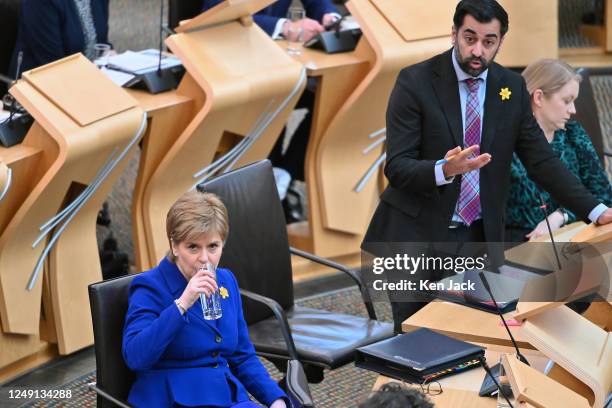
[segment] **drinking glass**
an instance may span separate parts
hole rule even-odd
[[[94,64],[100,68],[105,67],[108,63],[108,59],[111,51],[111,47],[109,44],[99,43],[94,45]]]
[[[291,7],[288,12],[288,28],[287,39],[288,43],[287,50],[288,54],[293,55],[300,55],[302,51],[303,31],[302,23],[305,16],[305,10],[298,7]]]
[[[221,298],[219,288],[209,296],[204,295],[206,294],[200,294],[200,299],[203,315],[205,320],[214,320],[218,319],[222,317]],[[214,274],[215,282],[217,279],[216,274],[216,270],[215,266],[210,263],[206,263],[206,269]]]

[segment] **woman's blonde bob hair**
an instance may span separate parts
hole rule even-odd
[[[191,240],[210,233],[218,233],[224,243],[227,237],[229,228],[227,210],[220,198],[214,194],[201,192],[194,190],[185,193],[174,203],[168,212],[166,222],[166,230],[170,248],[167,256],[170,261],[175,262],[176,258],[172,252],[172,242],[176,245],[187,240]]]
[[[558,91],[570,81],[575,80],[580,83],[582,78],[571,66],[564,62],[557,59],[540,59],[527,66],[522,73],[526,83],[529,94],[532,95],[536,90],[540,89],[545,96],[549,96]]]

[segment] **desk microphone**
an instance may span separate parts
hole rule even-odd
[[[17,107],[17,101],[12,97],[9,107],[10,112],[9,117],[0,124],[0,144],[5,147],[9,147],[19,143],[23,140],[33,122],[32,117],[26,112],[16,118],[15,117],[15,113],[22,111],[24,109]],[[23,51],[18,52],[15,80],[19,79],[21,72],[21,67],[23,59]],[[15,81],[10,81],[9,88],[14,82]]]
[[[505,392],[502,388],[493,374],[484,357],[482,356],[477,357],[480,361],[486,372],[490,377],[493,381],[497,387],[498,391],[504,398],[508,404],[511,408],[514,408],[508,397]]]
[[[481,280],[492,301],[495,308],[498,313],[514,347],[516,351],[517,356],[520,361],[528,365],[530,365],[526,358],[522,355],[516,342],[511,332],[495,299],[492,291],[486,278],[486,277],[482,271],[480,271],[479,274]]]
[[[176,88],[177,83],[174,74],[171,69],[162,70],[162,63],[163,41],[163,32],[164,0],[160,0],[160,21],[158,66],[155,71],[145,73],[141,75],[141,78],[149,92],[155,94]]]

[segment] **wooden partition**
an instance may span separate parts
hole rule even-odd
[[[204,96],[202,90],[192,85],[193,81],[187,73],[177,90],[157,94],[153,95],[144,91],[132,90],[127,92],[138,101],[140,107],[147,112],[148,124],[141,145],[138,171],[132,198],[132,235],[134,242],[134,252],[136,268],[141,271],[151,266],[149,259],[145,230],[143,208],[144,194],[151,177],[168,151],[185,129],[203,103]]]
[[[59,353],[66,354],[92,344],[93,339],[86,285],[102,279],[95,231],[98,212],[139,137],[139,131],[144,129],[145,117],[132,98],[106,78],[96,67],[79,54],[71,56],[25,73],[20,81],[10,91],[36,120],[22,144],[0,150],[0,161],[7,163],[12,170],[13,181],[0,207],[0,318],[2,325],[0,336],[0,371],[23,357],[34,355],[44,349],[48,343],[56,343]]]
[[[195,113],[183,132],[161,152],[157,166],[151,170],[135,214],[139,214],[138,224],[142,227],[136,234],[141,269],[149,268],[158,263],[168,250],[165,228],[166,213],[172,204],[180,195],[208,177],[267,157],[298,99],[305,84],[305,73],[301,66],[276,45],[267,34],[254,24],[249,15],[270,4],[273,0],[229,0],[211,9],[177,28],[177,34],[170,37],[166,41],[171,50],[181,59],[188,73],[179,87],[179,92],[190,95],[195,101]]]
[[[558,17],[559,9],[558,0],[539,0],[535,1],[513,0],[498,0],[505,9],[509,16],[509,30],[505,38],[496,60],[500,64],[509,67],[524,67],[540,58],[558,58],[559,53],[558,38]]]
[[[366,63],[348,71],[341,67],[323,72],[318,86],[313,125],[305,166],[309,206],[309,223],[292,224],[289,228],[291,244],[322,256],[335,257],[356,253],[377,202],[380,190],[377,174],[379,166],[377,162],[383,151],[383,143],[367,148],[378,139],[384,138],[385,116],[387,101],[397,75],[402,68],[428,58],[448,48],[451,16],[455,1],[445,0],[440,2],[439,10],[452,10],[445,23],[435,26],[411,24],[413,13],[427,9],[425,1],[383,0],[352,0],[346,5],[361,26],[363,35],[355,54]],[[365,176],[371,169],[374,176]],[[334,108],[331,112],[325,109]]]

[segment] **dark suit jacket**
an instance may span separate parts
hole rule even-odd
[[[14,78],[16,71],[16,64],[18,52],[23,50],[23,59],[21,67],[21,72],[49,63],[75,53],[82,52],[85,47],[83,30],[74,0],[22,0],[20,11],[19,31],[9,71],[9,76]],[[97,43],[108,43],[108,27],[109,5],[108,0],[91,0],[92,15],[97,35]]]
[[[220,288],[225,288],[227,297],[222,298],[222,317],[214,321],[204,320],[199,300],[182,316],[174,302],[183,292],[187,283],[175,264],[165,259],[156,267],[134,278],[129,290],[129,305],[125,322],[123,338],[123,353],[127,366],[138,374],[127,399],[134,407],[165,408],[179,404],[183,406],[201,406],[230,407],[234,402],[249,401],[248,391],[266,406],[279,398],[286,398],[285,394],[270,377],[255,354],[243,315],[240,293],[235,277],[229,270],[217,268],[217,280]]]
[[[461,177],[456,177],[451,184],[436,186],[434,164],[445,155],[447,151],[459,145],[463,146],[463,128],[457,79],[449,50],[424,62],[402,69],[389,100],[387,115],[387,158],[385,174],[389,181],[364,239],[364,249],[367,242],[444,242],[460,191]],[[481,145],[481,153],[491,153],[492,161],[480,170],[480,195],[485,237],[488,242],[503,242],[505,203],[508,194],[512,153],[516,151],[532,179],[547,191],[559,202],[576,213],[580,218],[585,219],[598,202],[563,165],[547,142],[531,111],[530,101],[524,80],[520,75],[493,63],[488,72]],[[502,100],[499,94],[502,87],[511,90],[510,99]]]
[[[256,23],[265,31],[270,35],[272,35],[279,18],[286,18],[292,0],[277,0],[276,2],[258,12],[253,16]],[[328,13],[338,13],[338,11],[332,4],[330,0],[301,0],[306,12],[307,17],[321,22],[324,15]],[[224,0],[203,0],[203,6],[202,11],[208,10]]]

